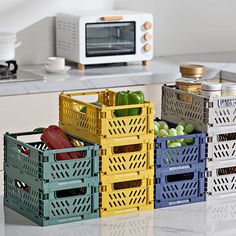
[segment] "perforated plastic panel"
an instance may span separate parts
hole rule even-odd
[[[100,216],[103,217],[128,213],[138,211],[153,209],[153,172],[149,170],[149,175],[146,176],[141,174],[139,176],[135,175],[130,175],[125,176],[125,175],[116,178],[111,178],[110,182],[104,183],[104,181],[100,187]]]
[[[7,206],[18,212],[33,221],[41,225],[48,225],[61,223],[75,221],[92,218],[96,218],[99,214],[98,209],[98,177],[88,178],[84,179],[83,182],[73,181],[61,184],[59,182],[57,185],[48,183],[43,184],[42,189],[39,188],[40,186],[37,181],[32,176],[31,180],[28,175],[8,165],[9,166],[5,166],[4,185],[4,201]]]
[[[139,141],[131,141],[125,145],[119,145],[111,147],[106,147],[106,145],[102,145],[100,152],[100,177],[102,182],[106,178],[110,178],[111,175],[123,174],[134,173],[134,172],[138,173],[141,171],[154,170],[154,163],[153,142],[146,140]]]
[[[158,168],[168,167],[172,167],[185,165],[201,163],[205,162],[205,152],[206,134],[201,132],[195,132],[197,133],[186,135],[178,136],[162,138],[157,137],[154,141],[155,142],[154,147],[155,159],[154,157],[155,163],[155,171],[158,171]],[[193,138],[193,144],[190,144],[186,146],[177,147],[173,148],[169,148],[167,142],[170,140],[174,140],[183,139],[185,138]],[[169,127],[173,128],[177,125],[172,123],[168,122]]]
[[[41,142],[37,142],[25,143],[19,140],[21,136],[25,136],[30,137],[36,134],[33,132],[27,132],[29,133],[6,134],[4,137],[4,161],[22,170],[31,175],[41,179],[46,180],[53,182],[58,181],[66,181],[80,179],[90,177],[98,176],[99,170],[99,146],[88,142],[84,140],[79,138],[74,138],[84,142],[85,146],[83,147],[77,147],[68,149],[48,150],[45,144]],[[83,157],[78,159],[69,160],[63,161],[56,161],[56,154],[71,151],[79,151],[83,153]],[[29,153],[29,156],[19,150],[27,149]],[[70,135],[69,137],[74,137]]]
[[[115,92],[108,90],[104,90],[100,91],[79,93],[61,93],[59,97],[59,113],[60,127],[67,132],[79,136],[96,143],[103,145],[115,144],[112,140],[117,138],[121,138],[134,136],[149,135],[148,139],[152,140],[154,136],[154,114],[153,103],[149,102],[145,102],[144,104],[126,105],[122,106],[115,106]],[[131,108],[140,108],[140,115],[135,116],[115,117],[115,110],[128,109]],[[89,103],[83,102],[80,99],[87,95],[97,95],[98,101],[105,105],[102,107],[95,106]],[[82,107],[86,107],[86,112],[81,112]]]
[[[194,124],[198,130],[209,132],[215,128],[216,129],[222,126],[235,125],[236,119],[236,97],[231,97],[209,98],[175,89],[173,86],[162,86],[162,117],[163,119],[177,123],[182,119],[183,119]],[[178,96],[184,94],[192,98],[192,102],[189,103],[179,100]]]
[[[207,165],[211,162],[230,160],[236,159],[236,125],[234,126],[220,127],[216,130],[215,130],[210,134],[208,135],[207,142],[207,149],[206,156],[208,160]]]
[[[183,167],[177,168],[161,168],[160,171],[156,171],[155,176],[155,185],[154,189],[155,203],[155,208],[157,208],[175,205],[195,202],[204,201],[204,197],[205,171],[205,163],[200,163],[202,164],[197,164],[190,168]]]
[[[236,160],[228,160],[230,161],[226,161],[214,162],[208,165],[207,172],[207,193],[208,199],[213,199],[218,197],[220,198],[226,196],[235,195],[236,193]]]

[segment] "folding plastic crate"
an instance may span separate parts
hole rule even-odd
[[[127,137],[145,135],[149,136],[149,140],[153,139],[154,135],[154,106],[152,102],[145,101],[145,104],[124,105],[120,106],[115,106],[115,92],[108,90],[102,90],[100,91],[78,93],[61,93],[59,96],[59,123],[61,128],[65,131],[99,144],[104,145],[108,144],[116,139]],[[131,109],[133,108],[140,109],[140,114],[135,116],[117,117],[115,115],[115,111],[125,109]],[[97,101],[104,105],[101,107],[97,106],[87,102],[84,102],[83,99],[88,98],[93,95],[92,102]]]
[[[208,163],[206,175],[207,179],[207,185],[206,194],[207,200],[211,200],[224,198],[227,197],[236,196],[236,160],[226,160],[228,161],[223,161]]]
[[[118,175],[125,175],[129,173],[135,173],[139,174],[139,172],[148,171],[152,170],[154,173],[154,159],[153,144],[153,140],[151,141],[145,139],[145,136],[140,136],[143,138],[129,138],[129,137],[121,139],[119,143],[114,145],[112,142],[110,145],[101,145],[100,150],[100,182],[106,181],[106,179],[110,179],[111,176]]]
[[[226,126],[231,125],[229,126],[235,125],[236,119],[236,97],[229,97],[231,96],[223,97],[215,97],[209,98],[199,95],[175,89],[175,86],[166,86],[166,85],[162,87],[162,115],[161,115],[163,119],[177,123],[182,119],[186,121],[195,125],[197,129],[206,132],[210,132],[214,129],[216,130],[220,127]],[[179,95],[186,95],[191,98],[191,102],[186,102],[179,99]]]
[[[4,204],[8,207],[12,209],[40,225],[43,226],[83,220],[99,217],[99,205],[98,201],[99,197],[98,188],[98,177],[92,177],[81,180],[76,180],[64,182],[54,182],[50,183],[41,181],[8,164],[5,164],[4,181]]]
[[[185,166],[166,168],[159,168],[155,173],[155,183],[154,190],[155,204],[155,208],[159,208],[182,204],[204,201],[205,197],[204,192],[205,194],[205,163],[202,163],[191,166]]]
[[[207,162],[207,166],[211,164],[211,162],[219,162],[229,160],[236,160],[236,125],[232,126],[218,127],[217,130],[213,130],[212,132],[207,135],[206,154]]]
[[[132,173],[124,175],[110,176],[110,178],[100,184],[100,217],[112,216],[130,213],[140,211],[149,210],[153,209],[153,171],[152,170],[142,173],[138,174],[136,173],[132,174]]]
[[[195,133],[186,135],[169,137],[163,138],[157,137],[154,141],[154,150],[155,156],[154,160],[155,164],[155,171],[158,168],[164,168],[170,167],[187,165],[191,165],[199,163],[205,163],[205,152],[206,138],[206,134],[202,132],[196,132]],[[193,138],[193,143],[186,146],[176,147],[168,147],[168,141],[181,139],[185,138]],[[175,128],[177,125],[167,121],[169,128]],[[159,121],[158,119],[155,120]]]
[[[99,172],[99,146],[95,144],[86,141],[80,138],[68,134],[68,137],[84,142],[84,146],[82,147],[67,148],[65,149],[49,150],[47,146],[40,140],[39,135],[43,132],[26,132],[22,133],[16,133],[12,134],[6,133],[4,136],[4,161],[35,177],[49,182],[64,181],[75,180],[89,177],[93,177],[98,176]],[[56,154],[63,153],[74,152],[78,151],[83,153],[83,157],[76,159],[61,161],[56,161]],[[23,139],[32,140],[27,142],[21,140]],[[21,150],[27,150],[27,153]],[[37,141],[32,141],[35,139]]]

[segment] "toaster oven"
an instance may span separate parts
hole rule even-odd
[[[80,69],[84,69],[85,64],[86,65],[108,63],[127,62],[136,61],[142,61],[145,65],[153,56],[153,18],[151,14],[145,13],[140,13],[128,11],[111,11],[113,12],[103,13],[97,15],[79,16],[59,13],[56,18],[56,48],[57,56],[64,57],[66,60],[78,63]]]

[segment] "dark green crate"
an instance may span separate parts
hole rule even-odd
[[[98,187],[99,183],[99,177],[93,177],[87,178],[80,180],[75,180],[55,183],[55,182],[50,183],[37,179],[22,171],[8,164],[5,164],[4,181],[4,204],[8,207],[28,218],[38,224],[43,226],[63,223],[88,219],[99,217],[99,191]],[[70,196],[66,196],[62,191],[69,191],[72,189],[77,189],[77,192],[74,191]]]
[[[81,147],[70,148],[53,150],[48,150],[47,146],[43,142],[39,141],[33,142],[24,142],[20,140],[22,137],[30,139],[37,135],[38,137],[42,132],[26,132],[24,133],[18,133],[10,134],[6,133],[4,136],[4,161],[22,170],[27,173],[40,179],[45,180],[52,182],[63,181],[75,180],[89,177],[93,177],[98,176],[99,172],[99,146],[72,135],[67,135],[83,142],[84,142],[85,146]],[[85,154],[83,158],[61,161],[56,161],[56,154],[61,153],[71,152],[74,151],[81,151]],[[18,150],[24,148],[29,150],[29,155],[26,155]]]

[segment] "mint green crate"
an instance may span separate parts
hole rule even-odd
[[[81,138],[76,137],[68,134],[69,137],[84,142],[85,146],[81,147],[68,148],[62,149],[53,150],[49,150],[47,146],[40,140],[40,136],[43,132],[25,132],[21,133],[15,133],[11,134],[7,133],[4,136],[4,161],[39,179],[45,180],[49,182],[66,181],[75,180],[89,177],[93,177],[98,176],[99,172],[99,145],[89,142]],[[76,159],[61,161],[56,161],[56,154],[61,153],[73,152],[78,151],[83,152],[83,157]],[[30,153],[27,155],[19,150],[28,149]],[[27,142],[22,141],[23,138],[29,140],[37,139],[37,141],[33,141]]]
[[[90,219],[99,217],[99,181],[98,177],[92,177],[79,180],[75,180],[64,182],[54,182],[50,183],[37,179],[9,164],[4,164],[4,205],[12,209],[33,221],[34,222],[42,226],[57,224]]]

